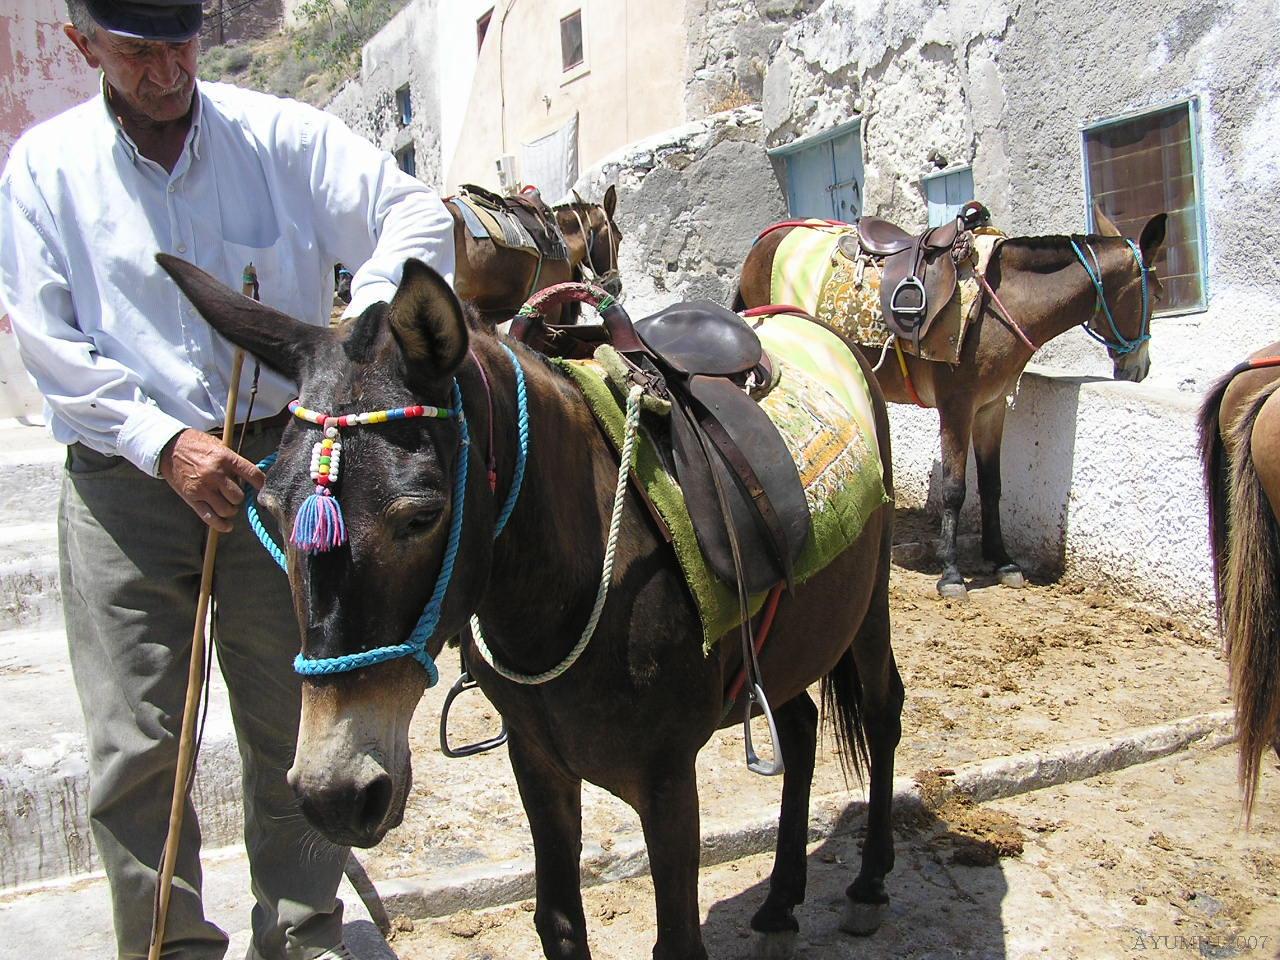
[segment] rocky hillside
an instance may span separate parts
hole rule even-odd
[[[231,42],[206,49],[201,54],[200,75],[202,79],[229,82],[281,96],[291,97],[319,106],[326,104],[345,81],[359,72],[361,47],[405,5],[406,0],[349,0],[345,5],[330,0],[310,0],[297,9],[302,25],[260,40]]]

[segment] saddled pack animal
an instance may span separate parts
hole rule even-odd
[[[737,306],[755,307],[811,297],[815,302],[797,304],[848,335],[877,366],[876,375],[887,400],[938,409],[941,435],[942,503],[939,593],[952,598],[967,595],[956,551],[959,514],[965,498],[968,450],[974,449],[981,503],[983,557],[993,564],[1002,583],[1022,585],[1022,570],[1005,549],[1000,518],[1000,454],[1008,397],[1033,353],[1048,341],[1079,325],[1111,354],[1115,378],[1139,382],[1147,375],[1150,316],[1160,288],[1152,267],[1165,236],[1166,215],[1160,213],[1146,224],[1137,242],[1112,234],[1007,238],[986,229],[972,230],[966,219],[914,235],[882,220],[864,218],[857,225],[788,223],[764,232],[748,254],[741,272]],[[796,267],[787,257],[787,247],[804,245],[808,234],[813,254]]]
[[[465,650],[476,679],[508,726],[510,757],[535,842],[537,883],[534,925],[548,959],[590,958],[579,880],[582,780],[601,785],[636,808],[643,826],[655,889],[657,960],[704,960],[698,905],[699,816],[694,757],[718,727],[740,722],[752,682],[766,688],[785,769],[775,865],[765,901],[751,921],[765,956],[788,956],[798,927],[793,908],[804,898],[808,807],[820,713],[805,690],[819,679],[845,761],[869,768],[869,811],[861,870],[848,889],[848,931],[870,933],[889,903],[883,880],[893,865],[891,804],[903,689],[890,646],[888,584],[893,511],[887,419],[883,400],[864,363],[837,337],[806,320],[783,317],[783,335],[809,324],[820,336],[803,368],[817,377],[800,397],[775,401],[809,426],[805,495],[816,515],[847,458],[873,465],[874,494],[847,544],[817,524],[793,570],[794,587],[765,612],[773,622],[754,671],[735,642],[714,642],[735,628],[711,630],[678,554],[644,500],[627,477],[656,472],[654,450],[637,452],[634,472],[619,468],[645,404],[646,433],[662,434],[660,407],[684,391],[716,401],[718,384],[704,394],[691,384],[698,377],[741,379],[768,404],[803,361],[764,356],[770,325],[755,344],[741,321],[712,316],[706,338],[668,312],[670,338],[651,351],[619,309],[599,300],[622,363],[627,409],[615,428],[597,420],[587,390],[602,398],[612,391],[467,318],[454,294],[428,267],[410,260],[395,298],[332,330],[305,326],[229,291],[188,264],[165,256],[161,262],[215,329],[300,384],[300,400],[260,499],[294,543],[285,556],[302,632],[303,720],[291,781],[307,817],[333,842],[370,847],[400,821],[410,780],[408,726],[445,639],[474,628]],[[834,404],[843,386],[855,384],[841,402],[858,409],[866,432],[852,430],[849,415],[817,433],[805,404]],[[737,427],[735,398],[721,412],[690,411],[704,433]],[[805,555],[825,542],[833,558],[806,574]],[[656,369],[669,387],[665,400],[642,389]],[[749,440],[736,436],[748,459],[760,465]]]
[[[1245,810],[1251,812],[1266,751],[1273,748],[1280,756],[1280,520],[1280,343],[1272,343],[1227,373],[1208,391],[1200,413],[1201,449],[1210,521],[1211,552],[1219,619],[1230,669]]]
[[[454,287],[460,299],[473,305],[492,326],[510,320],[533,293],[558,283],[586,279],[597,281],[617,297],[623,287],[618,269],[618,251],[623,236],[614,219],[617,200],[616,187],[610,186],[599,204],[585,202],[575,192],[573,201],[550,209],[533,197],[503,197],[472,187],[445,203],[454,219],[456,269]]]

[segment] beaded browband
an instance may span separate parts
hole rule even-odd
[[[310,410],[294,399],[287,408],[296,417],[322,427],[323,437],[313,445],[310,467],[310,478],[316,483],[315,490],[304,502],[295,519],[291,540],[295,547],[306,553],[322,552],[339,546],[346,541],[345,523],[334,490],[340,474],[341,450],[340,429],[360,425],[370,425],[420,417],[446,419],[460,415],[460,406],[446,408],[427,405],[421,405],[336,416]]]

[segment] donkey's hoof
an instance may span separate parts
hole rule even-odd
[[[1011,564],[998,568],[996,571],[999,583],[1004,586],[1014,588],[1021,588],[1025,586],[1025,578],[1021,569],[1015,565]]]
[[[968,599],[967,589],[963,581],[957,583],[943,582],[938,583],[937,588],[939,596],[945,599],[957,600],[964,601]]]
[[[845,932],[857,936],[867,936],[876,932],[881,925],[888,906],[888,903],[865,903],[847,899],[845,912],[840,924],[840,929]]]
[[[753,930],[753,945],[751,957],[755,960],[791,960],[795,955],[798,934],[794,931],[786,930],[767,933]]]

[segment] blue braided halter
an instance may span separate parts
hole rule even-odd
[[[1093,330],[1087,322],[1082,325],[1088,335],[1120,355],[1128,354],[1150,339],[1149,325],[1150,321],[1149,306],[1148,269],[1144,263],[1139,246],[1132,239],[1124,238],[1136,261],[1140,271],[1142,286],[1142,321],[1139,336],[1131,342],[1120,333],[1105,298],[1101,267],[1096,253],[1088,243],[1084,244],[1093,262],[1092,266],[1074,237],[1071,241],[1072,247],[1094,286],[1096,295],[1094,315],[1101,309],[1116,340],[1110,340]]]
[[[405,656],[413,656],[427,671],[429,689],[438,682],[438,668],[425,646],[438,627],[444,599],[453,573],[461,536],[468,471],[469,431],[462,405],[461,390],[455,379],[452,389],[452,405],[459,412],[459,463],[455,473],[453,496],[454,510],[441,569],[434,589],[423,612],[406,642],[330,658],[307,658],[300,652],[294,660],[294,671],[303,676],[321,676],[347,672]],[[505,526],[517,502],[523,481],[529,445],[529,424],[526,389],[523,371],[514,352],[502,344],[515,370],[519,441],[516,462],[511,486],[495,526],[495,540]],[[256,491],[250,488],[246,497],[246,513],[251,529],[279,566],[287,571],[287,556],[272,539],[261,520],[257,505]],[[276,461],[278,454],[274,453],[257,464],[264,472]]]

